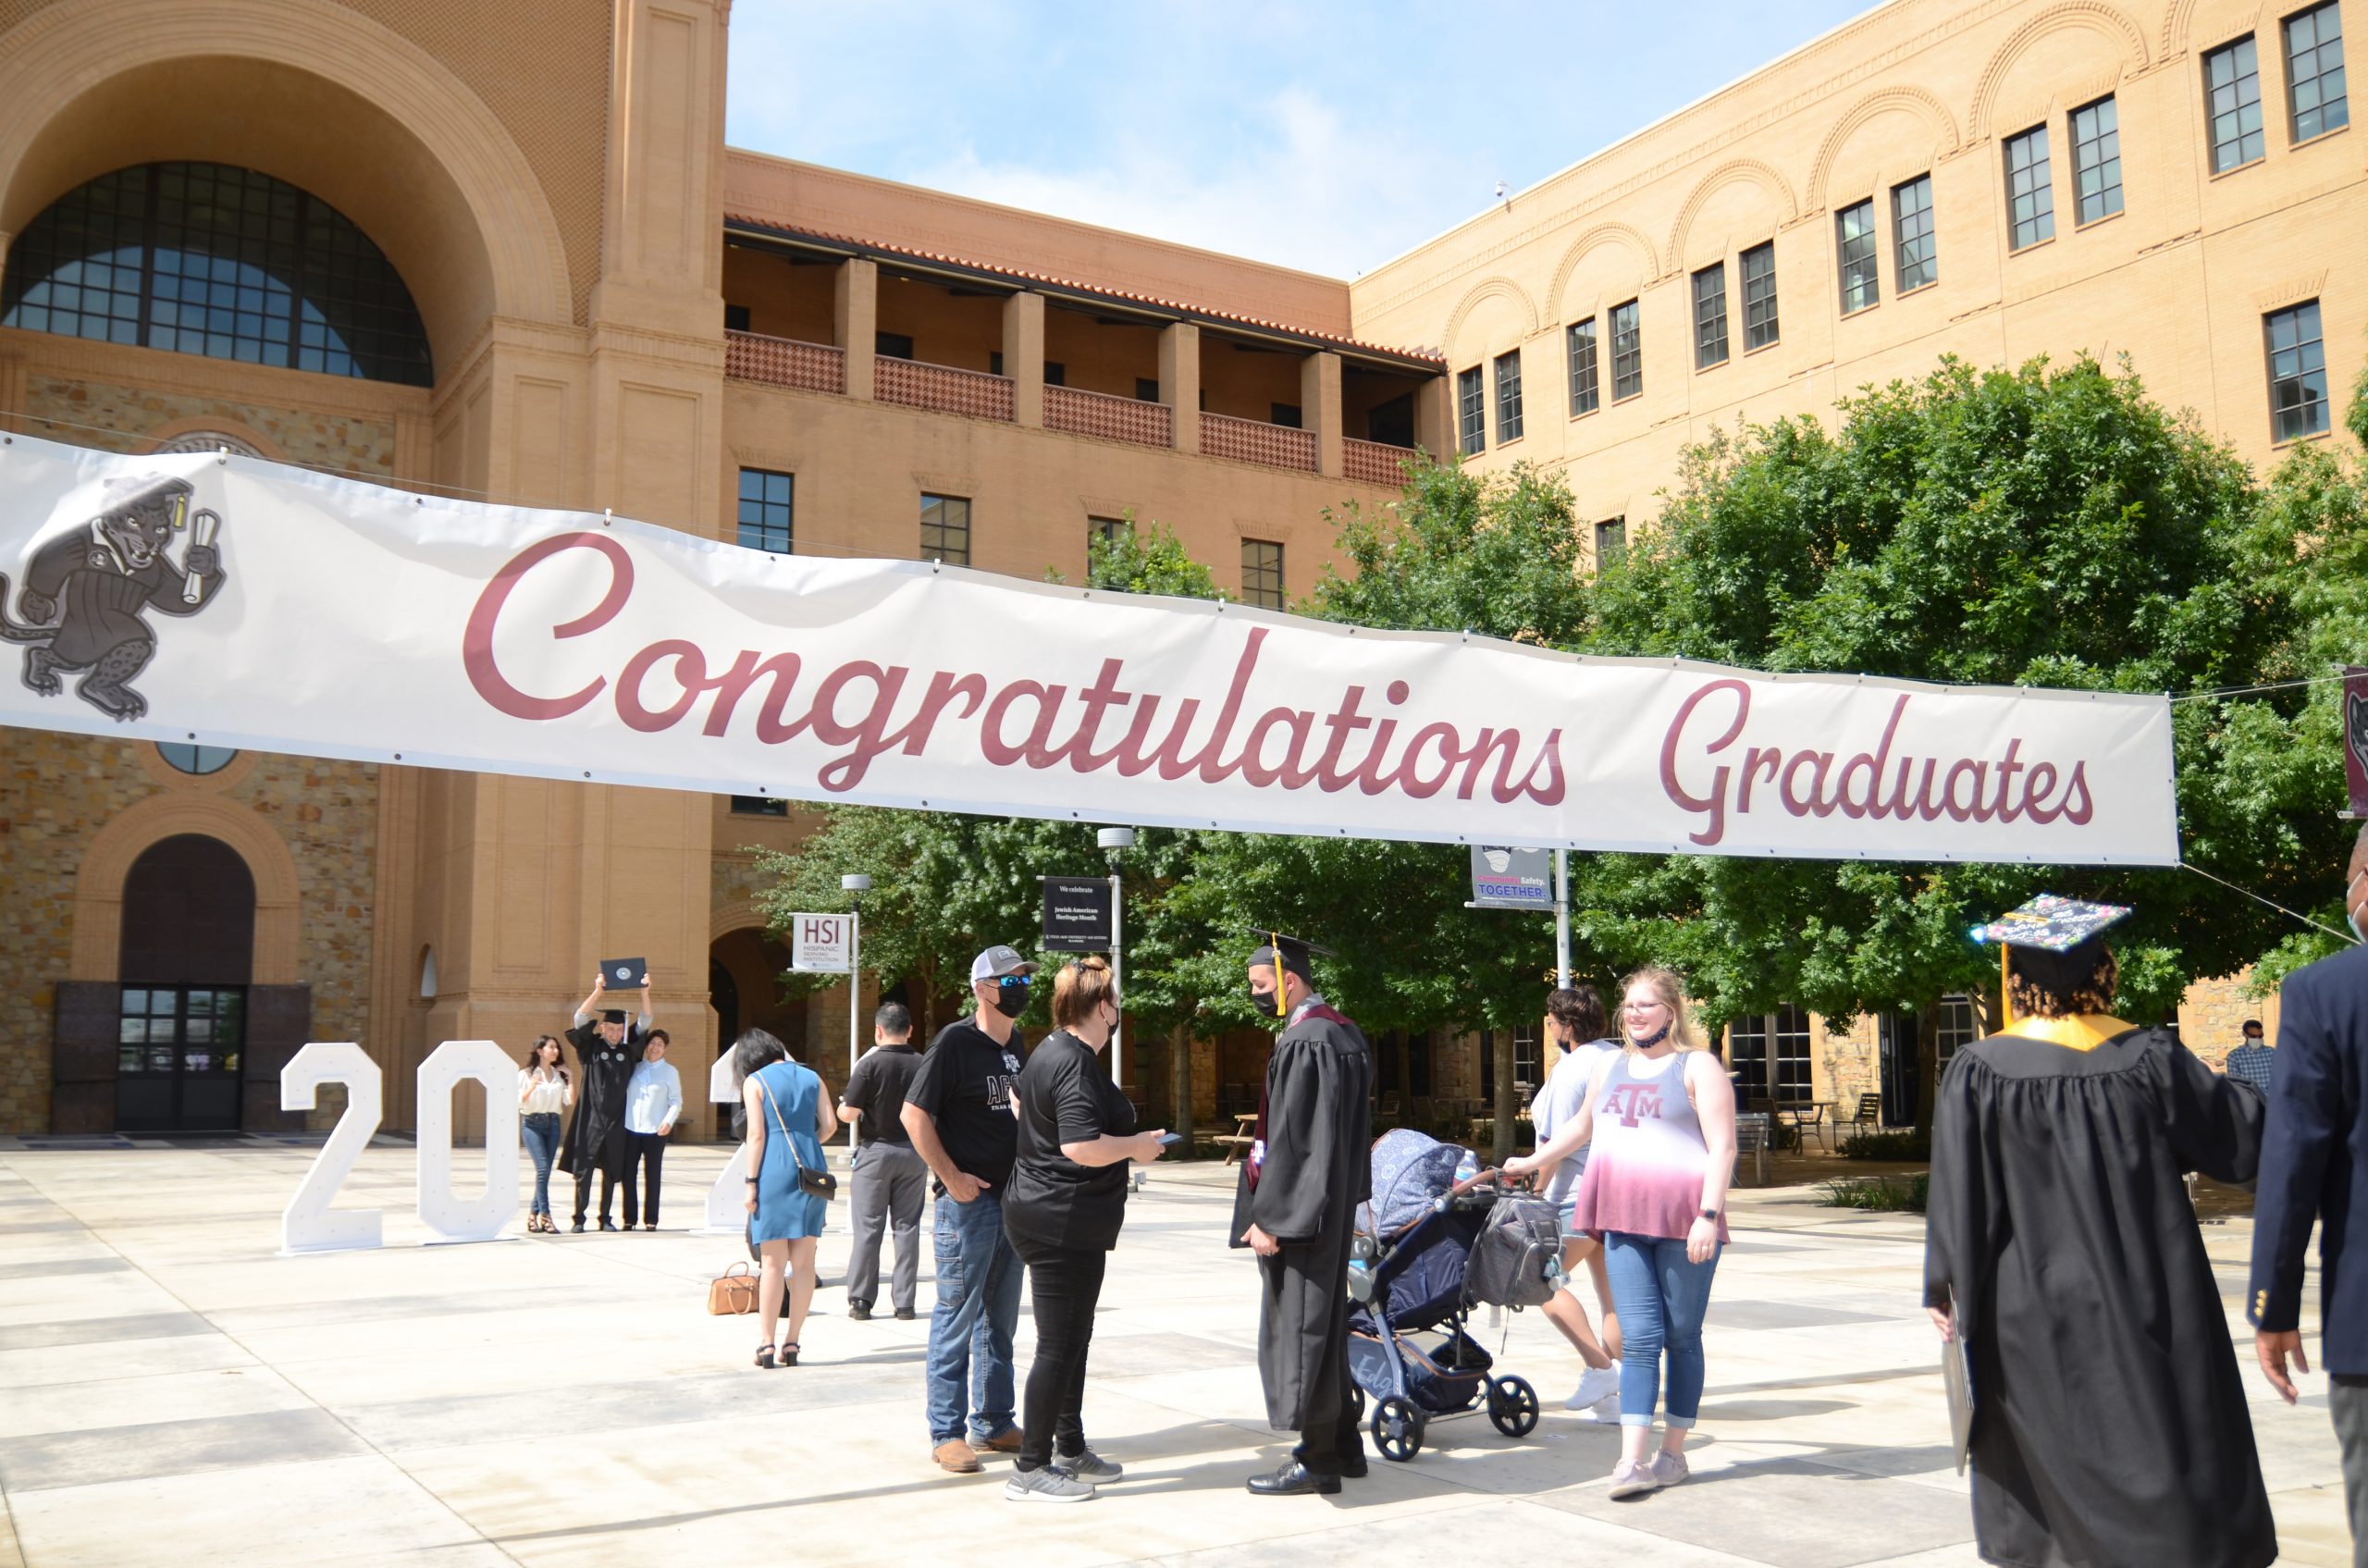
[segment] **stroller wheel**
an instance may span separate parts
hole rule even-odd
[[[1374,1410],[1370,1423],[1370,1429],[1377,1449],[1388,1460],[1401,1463],[1411,1459],[1421,1446],[1424,1426],[1422,1415],[1405,1400],[1392,1396],[1380,1401]]]
[[[1510,1376],[1494,1379],[1487,1388],[1487,1408],[1490,1420],[1502,1434],[1514,1438],[1525,1437],[1537,1426],[1540,1409],[1538,1398],[1533,1387],[1521,1377]]]

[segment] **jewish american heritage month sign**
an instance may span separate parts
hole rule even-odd
[[[2170,864],[2178,857],[2168,704],[2160,697],[1928,685],[1845,675],[1764,674],[1679,661],[1592,659],[1453,634],[1380,632],[1227,604],[1085,590],[914,562],[774,556],[620,518],[439,500],[228,454],[116,455],[18,436],[0,448],[0,634],[21,667],[0,671],[0,723],[602,783],[1046,818],[1469,844],[1757,856]]]

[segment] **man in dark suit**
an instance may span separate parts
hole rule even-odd
[[[2248,1316],[2256,1327],[2258,1357],[2268,1380],[2290,1404],[2298,1398],[2287,1364],[2309,1371],[2298,1327],[2306,1244],[2314,1221],[2322,1221],[2322,1364],[2330,1377],[2329,1406],[2339,1440],[2356,1563],[2368,1564],[2368,1240],[2348,1235],[2351,1216],[2368,1216],[2368,936],[2362,945],[2293,972],[2284,982],[2269,1113],[2260,1165]],[[2363,828],[2350,860],[2344,900],[2347,920],[2356,936],[2368,925],[2368,828]]]

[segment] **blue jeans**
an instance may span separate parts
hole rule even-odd
[[[548,1215],[551,1212],[549,1192],[549,1178],[561,1142],[561,1118],[555,1112],[524,1116],[519,1123],[522,1140],[534,1163],[536,1181],[530,1214]]]
[[[1699,1265],[1687,1261],[1685,1241],[1612,1230],[1604,1236],[1607,1268],[1622,1338],[1620,1397],[1622,1426],[1650,1426],[1659,1393],[1664,1352],[1668,1362],[1665,1426],[1673,1430],[1694,1426],[1707,1372],[1700,1334],[1719,1254]]]
[[[1000,1197],[984,1191],[966,1205],[943,1193],[936,1198],[934,1246],[937,1298],[931,1323],[927,1358],[928,1415],[933,1445],[969,1436],[978,1444],[1015,1428],[1014,1338],[1021,1299],[1024,1268],[1005,1236]]]

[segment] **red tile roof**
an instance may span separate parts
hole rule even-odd
[[[861,252],[888,253],[1072,291],[1083,295],[1141,305],[1219,322],[1231,322],[1302,340],[1336,343],[1347,349],[1445,370],[1442,353],[1427,349],[1408,349],[1364,342],[1342,335],[1199,304],[1039,272],[933,252],[893,242],[791,227],[776,221],[726,211],[725,221],[790,238],[808,240]]]

